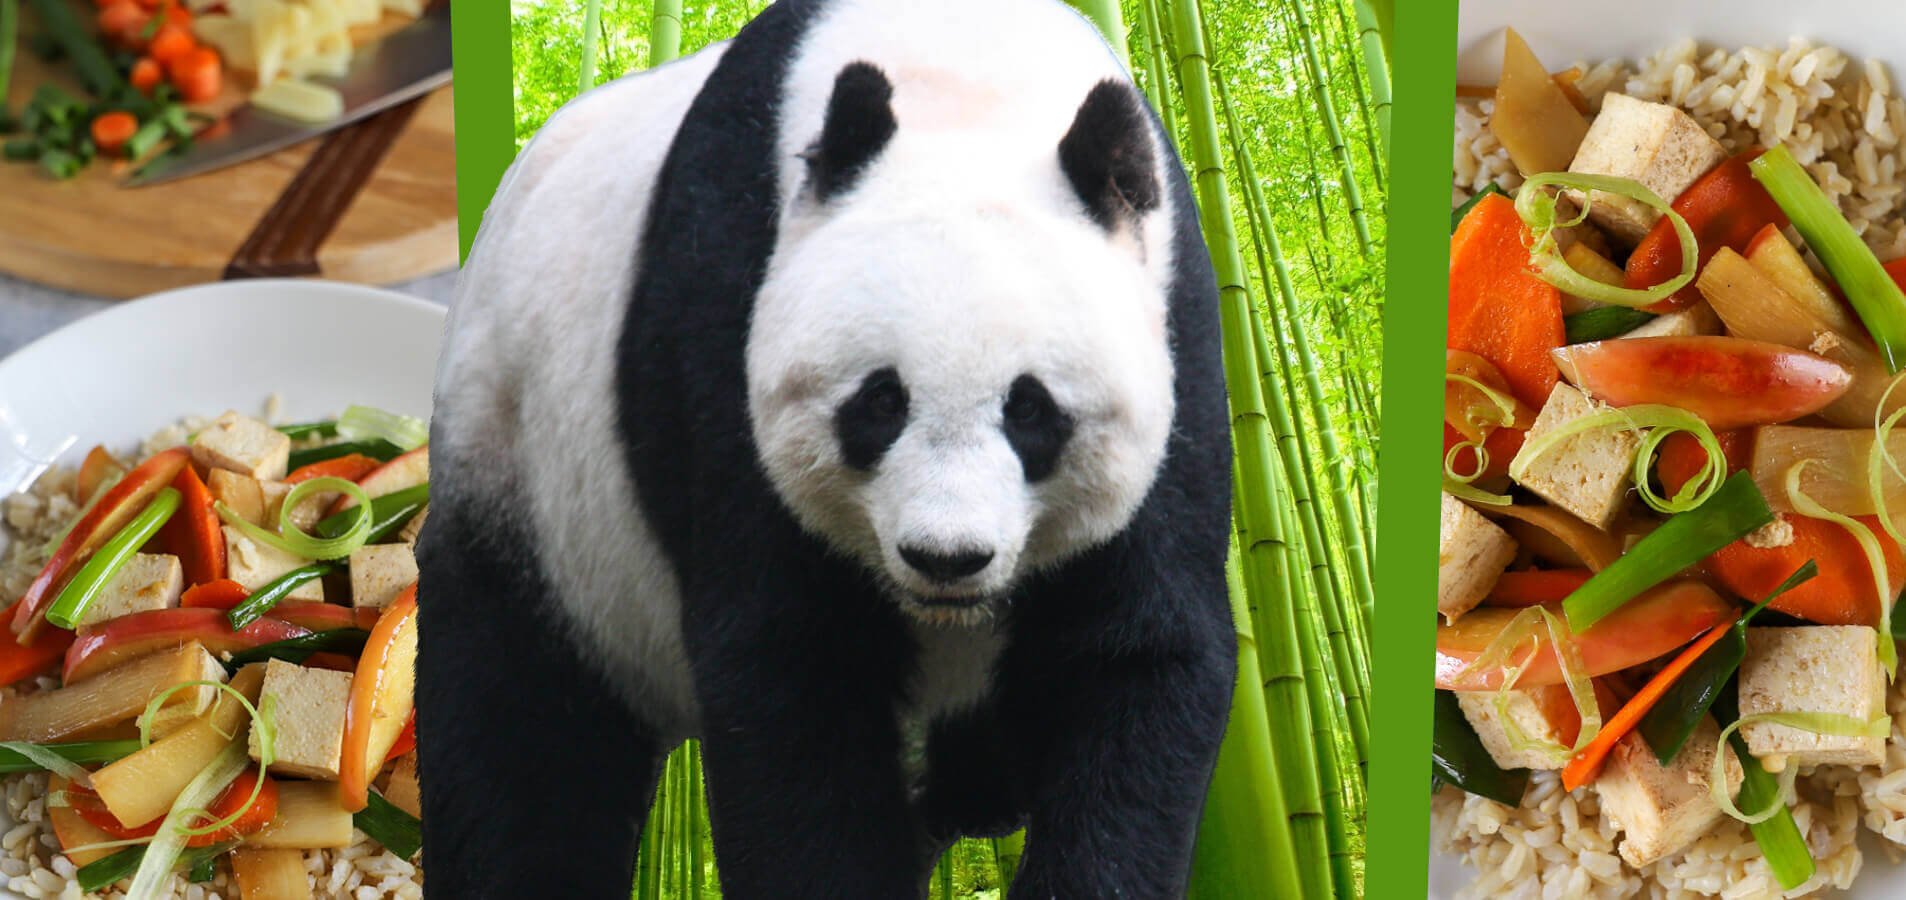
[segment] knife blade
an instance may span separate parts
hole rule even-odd
[[[338,89],[344,101],[344,112],[338,118],[320,123],[299,122],[245,105],[230,113],[227,130],[215,137],[197,139],[181,153],[164,155],[141,168],[125,183],[129,187],[149,186],[199,174],[262,156],[349,124],[422,95],[451,80],[451,40],[449,4],[437,3],[416,21],[355,50],[345,75],[336,79],[316,78],[312,81]]]

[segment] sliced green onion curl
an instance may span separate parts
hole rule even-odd
[[[1511,398],[1473,378],[1457,373],[1446,373],[1446,382],[1453,381],[1471,388],[1479,392],[1495,406],[1497,415],[1489,418],[1487,408],[1472,406],[1465,410],[1465,416],[1473,426],[1502,426],[1512,424],[1514,420],[1515,404]]]
[[[1547,282],[1566,293],[1592,301],[1633,308],[1646,307],[1667,298],[1694,281],[1699,268],[1698,243],[1687,221],[1651,190],[1634,180],[1612,176],[1569,173],[1546,173],[1529,176],[1516,195],[1516,210],[1533,234],[1531,264]],[[1633,289],[1605,284],[1576,271],[1564,258],[1555,235],[1556,230],[1585,222],[1595,190],[1632,199],[1660,212],[1672,222],[1682,250],[1682,273],[1664,283],[1647,289]],[[1556,196],[1543,188],[1553,185],[1585,191],[1581,214],[1569,222],[1556,222]]]
[[[1807,517],[1825,520],[1841,526],[1857,541],[1867,559],[1881,607],[1881,627],[1876,631],[1878,655],[1887,673],[1889,682],[1896,675],[1898,662],[1896,647],[1886,626],[1890,619],[1891,596],[1889,568],[1882,548],[1876,536],[1862,522],[1828,509],[1804,493],[1800,486],[1801,476],[1805,468],[1818,460],[1802,459],[1785,471],[1784,486],[1789,501],[1796,512]]]
[[[1776,145],[1749,164],[1750,171],[1785,212],[1808,246],[1819,258],[1865,324],[1892,373],[1906,367],[1906,294],[1811,176],[1797,162],[1785,146]]]
[[[1526,607],[1516,614],[1475,660],[1466,665],[1457,677],[1461,678],[1479,670],[1501,668],[1506,673],[1493,699],[1498,717],[1512,748],[1541,753],[1559,766],[1590,743],[1601,728],[1602,720],[1591,681],[1567,623],[1544,606]],[[1535,631],[1538,625],[1545,626],[1563,678],[1580,718],[1580,728],[1575,746],[1566,747],[1557,742],[1529,736],[1509,712],[1510,693],[1522,673],[1542,649]],[[1509,664],[1510,655],[1526,642],[1530,648],[1517,664]]]
[[[220,518],[254,540],[300,557],[319,560],[331,560],[345,557],[365,545],[373,528],[370,500],[364,489],[354,482],[333,476],[308,479],[294,487],[282,501],[277,534],[253,524],[219,501],[213,504]],[[331,539],[314,537],[300,530],[293,520],[293,512],[304,499],[315,493],[342,493],[355,500],[357,512],[352,528]]]
[[[47,621],[58,627],[70,630],[76,627],[85,610],[128,559],[166,524],[181,503],[181,494],[175,489],[167,487],[161,489],[146,507],[97,551],[63,588],[45,614]]]
[[[406,451],[413,450],[427,442],[429,438],[428,424],[420,419],[366,406],[353,405],[345,409],[336,422],[336,431],[339,436],[352,440],[383,439]]]
[[[1720,489],[1726,473],[1726,457],[1712,429],[1696,415],[1678,408],[1660,404],[1644,404],[1620,408],[1606,408],[1573,420],[1530,441],[1510,464],[1509,475],[1520,482],[1537,459],[1576,435],[1592,431],[1622,429],[1633,431],[1641,439],[1633,463],[1633,480],[1644,503],[1658,512],[1671,515],[1688,511],[1702,505]],[[1706,459],[1700,471],[1685,483],[1670,498],[1663,498],[1653,488],[1649,475],[1658,446],[1676,431],[1690,433],[1706,453]]]
[[[1710,793],[1723,812],[1735,819],[1751,825],[1766,821],[1793,801],[1798,766],[1788,765],[1779,773],[1780,788],[1773,802],[1752,813],[1745,813],[1735,805],[1727,790],[1725,762],[1728,738],[1745,725],[1763,722],[1780,725],[1820,735],[1842,737],[1886,738],[1890,732],[1891,717],[1883,714],[1869,721],[1841,714],[1818,712],[1770,712],[1739,717],[1722,730],[1710,769]]]
[[[1459,442],[1445,454],[1442,490],[1450,495],[1470,502],[1493,506],[1507,506],[1512,504],[1512,498],[1506,495],[1492,493],[1473,486],[1473,482],[1488,468],[1489,453],[1484,446],[1470,442]],[[1467,475],[1457,473],[1454,468],[1456,457],[1465,449],[1472,450],[1477,463],[1475,471]]]

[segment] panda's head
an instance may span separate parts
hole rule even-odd
[[[1143,103],[1127,81],[1081,85],[1063,116],[1040,127],[934,118],[932,97],[910,117],[909,78],[857,61],[838,70],[821,124],[798,153],[777,247],[750,326],[747,360],[753,434],[771,483],[805,527],[876,573],[907,611],[930,623],[977,624],[998,613],[1022,578],[1111,538],[1128,524],[1162,463],[1173,414],[1172,368],[1165,322],[1171,247],[1162,153]]]

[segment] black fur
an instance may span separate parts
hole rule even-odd
[[[1229,522],[1230,454],[1219,354],[1216,288],[1184,178],[1171,178],[1175,269],[1168,316],[1177,403],[1165,464],[1129,529],[1015,592],[992,693],[976,710],[931,727],[926,783],[905,784],[899,707],[917,660],[908,621],[871,575],[800,530],[759,466],[750,428],[744,362],[750,314],[776,240],[777,104],[788,62],[824,0],[782,0],[735,38],[683,120],[657,183],[620,345],[617,416],[642,511],[680,577],[684,642],[694,677],[722,889],[733,898],[921,898],[935,854],[960,833],[995,834],[1029,822],[1029,842],[1011,898],[1181,896],[1198,821],[1229,705],[1235,649],[1224,575]],[[663,747],[551,627],[551,599],[531,551],[535,535],[511,532],[513,498],[464,496],[443,470],[421,557],[426,600],[419,692],[431,897],[625,897],[633,844]],[[1092,109],[1115,101],[1087,99],[1057,160],[1076,187],[1088,169],[1130,209],[1155,208],[1161,192],[1134,181],[1132,126],[1162,134],[1124,87],[1125,117]],[[883,143],[864,134],[841,145],[866,151],[818,158],[867,162]]]
[[[1075,427],[1072,417],[1061,409],[1042,382],[1032,375],[1020,375],[1011,385],[1003,410],[1003,431],[1022,464],[1023,473],[1028,482],[1036,483],[1050,476],[1057,466],[1061,454]]]
[[[846,401],[835,414],[836,435],[848,466],[864,471],[872,469],[904,430],[908,415],[908,394],[896,369],[889,365],[870,373],[855,394]]]
[[[1133,216],[1156,209],[1161,197],[1150,140],[1151,124],[1135,90],[1128,84],[1107,80],[1097,85],[1086,97],[1060,146],[1060,166],[1093,219],[1108,229]]]
[[[806,157],[810,181],[817,198],[823,201],[833,198],[851,186],[856,176],[880,154],[896,130],[896,121],[891,108],[892,85],[880,69],[865,61],[848,64],[838,75],[825,115],[822,135]]]

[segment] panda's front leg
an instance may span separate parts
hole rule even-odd
[[[707,578],[684,583],[684,637],[696,679],[711,820],[724,895],[734,898],[912,898],[923,896],[929,868],[924,830],[909,809],[900,758],[901,738],[895,712],[908,645],[890,606],[836,562],[751,552],[746,563],[725,562]]]
[[[1002,665],[1000,678],[1009,729],[1018,736],[1031,804],[1025,854],[1008,896],[1016,900],[1082,897],[1173,898],[1184,896],[1196,833],[1227,716],[1235,673],[1234,649],[1220,558],[1208,572],[1121,566],[1111,561],[1089,563],[1111,577],[1073,580],[1024,603],[1026,631]]]

